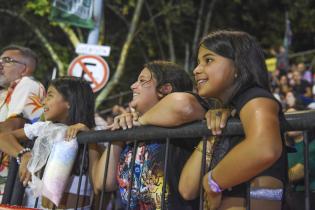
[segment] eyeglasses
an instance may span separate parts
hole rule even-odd
[[[10,57],[3,57],[1,58],[0,59],[0,65],[4,66],[11,65],[15,63],[20,64],[26,66],[26,64],[16,60]]]

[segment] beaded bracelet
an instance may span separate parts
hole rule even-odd
[[[23,148],[17,155],[16,160],[18,164],[19,165],[20,165],[22,156],[26,153],[31,151],[31,149],[26,147],[27,148]]]

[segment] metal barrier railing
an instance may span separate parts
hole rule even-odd
[[[86,145],[90,143],[107,142],[109,143],[108,147],[110,147],[111,142],[118,141],[135,141],[134,146],[132,159],[132,163],[134,165],[137,141],[148,141],[154,139],[166,139],[166,145],[169,145],[170,141],[172,141],[182,138],[188,138],[210,136],[211,133],[206,126],[205,122],[195,122],[193,123],[174,128],[166,128],[151,126],[142,126],[127,130],[109,131],[104,130],[98,131],[92,131],[78,134],[78,142],[85,145],[84,155],[87,155]],[[284,131],[304,131],[304,154],[305,194],[305,209],[309,210],[310,208],[309,200],[310,196],[309,177],[309,168],[308,145],[308,137],[307,132],[313,130],[315,127],[315,111],[299,111],[285,114],[286,121],[281,126]],[[235,135],[242,135],[243,131],[242,126],[239,120],[233,118],[228,121],[226,128],[224,130],[222,135],[232,136]],[[168,161],[165,161],[164,169],[165,175],[163,185],[163,190],[164,196],[162,193],[161,205],[162,209],[165,209],[165,182],[167,174],[167,167]],[[106,162],[104,181],[104,187],[108,170],[108,162]],[[103,198],[104,190],[102,193],[99,209],[103,209]],[[250,209],[249,195],[247,196],[247,209]],[[165,160],[168,158],[168,148],[165,154]],[[205,161],[203,160],[202,163],[202,167],[205,168]],[[131,188],[129,188],[129,205],[130,203],[130,195]],[[206,153],[203,151],[203,159],[205,158]],[[203,209],[203,205],[199,205],[201,210]],[[81,186],[81,178],[78,185]],[[82,176],[82,166],[80,175]],[[201,197],[200,204],[203,202]],[[76,209],[78,205],[78,200],[77,201]],[[203,169],[203,174],[206,171]],[[106,155],[109,157],[109,153]],[[130,177],[133,177],[132,173]],[[79,192],[78,194],[78,198],[79,200]],[[132,169],[135,168],[131,166]]]
[[[79,143],[90,143],[105,142],[122,141],[131,141],[135,139],[139,141],[148,141],[153,139],[170,138],[187,138],[207,136],[211,135],[211,133],[204,122],[196,122],[173,128],[168,128],[152,126],[144,126],[136,127],[132,129],[112,131],[103,130],[80,133],[77,138]],[[295,131],[310,130],[315,128],[315,111],[298,111],[298,112],[285,113],[286,122],[283,124],[281,126],[284,131]],[[244,134],[242,126],[239,120],[232,118],[230,118],[222,134],[231,136],[236,135],[240,135]]]

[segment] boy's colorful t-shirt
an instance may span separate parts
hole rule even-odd
[[[18,117],[24,118],[28,123],[32,123],[38,121],[43,112],[42,104],[45,94],[45,90],[42,84],[34,80],[30,77],[23,77],[22,79],[18,80],[7,90],[3,90],[0,94],[0,122],[4,121],[11,118]],[[2,196],[4,192],[4,187],[7,179],[9,159],[9,156],[2,154],[2,161],[0,167],[0,200],[2,200]]]

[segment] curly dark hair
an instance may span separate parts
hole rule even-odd
[[[189,76],[181,66],[172,62],[159,60],[157,60],[145,64],[144,67],[148,69],[151,73],[151,80],[154,76],[157,82],[157,86],[156,88],[159,93],[159,91],[160,87],[168,83],[172,86],[172,92],[179,92],[192,91],[193,87],[193,84],[191,79]]]

